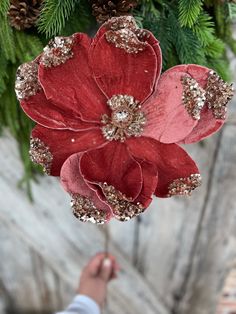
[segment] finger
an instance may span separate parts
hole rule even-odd
[[[105,258],[102,263],[101,268],[99,273],[99,277],[106,282],[109,281],[112,275],[113,270],[112,261],[111,259],[107,258]]]
[[[92,257],[86,267],[86,271],[93,276],[96,276],[99,272],[101,265],[105,257],[105,254],[103,253],[99,253]]]

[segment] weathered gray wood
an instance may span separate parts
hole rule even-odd
[[[1,242],[0,251],[1,261],[0,265],[1,283],[1,297],[3,305],[2,307],[11,311],[13,311],[20,308],[25,311],[34,309],[36,311],[40,312],[48,310],[53,311],[63,304],[60,288],[61,284],[58,276],[44,261],[34,250],[27,246],[25,242],[14,233],[9,230],[6,225],[0,222],[0,236]],[[65,302],[69,294],[63,294]],[[4,313],[3,308],[0,313]]]
[[[95,226],[78,222],[72,215],[69,208],[69,201],[56,179],[50,178],[41,178],[39,185],[34,184],[33,189],[35,197],[35,204],[30,204],[24,192],[16,188],[15,184],[22,174],[21,163],[18,157],[15,143],[9,136],[0,138],[1,154],[1,162],[0,175],[1,179],[0,200],[0,221],[5,224],[9,231],[15,234],[43,259],[46,263],[60,278],[62,282],[74,288],[77,284],[77,278],[82,267],[91,255],[99,251],[103,250],[104,244],[103,232]],[[109,299],[110,309],[110,313],[151,313],[165,314],[167,311],[143,279],[126,259],[119,249],[111,243],[110,249],[117,257],[123,269],[119,279],[111,285]],[[130,241],[127,235],[126,241]]]
[[[225,277],[227,271],[235,260],[236,252],[236,222],[235,218],[236,212],[236,169],[235,165],[236,159],[236,126],[227,126],[224,130],[222,135],[220,148],[218,152],[214,169],[212,176],[212,182],[203,212],[203,216],[197,237],[197,244],[193,253],[192,264],[189,273],[185,295],[177,312],[183,314],[214,314]]]
[[[181,297],[182,289],[189,267],[194,241],[206,195],[208,192],[208,180],[217,140],[217,135],[212,138],[204,141],[204,146],[200,145],[187,145],[183,148],[188,149],[190,154],[197,163],[202,174],[203,178],[203,185],[193,193],[191,197],[176,197],[168,199],[156,199],[153,204],[142,217],[142,221],[140,225],[139,256],[139,268],[151,285],[156,293],[163,299],[170,309],[175,307],[175,302]]]

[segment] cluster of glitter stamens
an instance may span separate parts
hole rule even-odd
[[[114,17],[111,19],[105,22],[104,25],[107,29],[116,30],[122,29],[123,28],[127,28],[131,30],[135,31],[138,27],[136,23],[134,18],[131,16],[122,16],[118,17]]]
[[[50,171],[52,162],[53,160],[53,156],[50,151],[48,146],[44,145],[46,144],[38,138],[31,138],[30,143],[30,147],[29,154],[32,161],[33,162],[42,166],[45,173],[49,175],[50,175]]]
[[[83,222],[90,222],[98,224],[103,224],[105,223],[107,219],[107,215],[105,211],[103,210],[97,209],[93,202],[88,198],[80,195],[78,194],[74,194],[73,196],[72,194],[71,206],[74,216]]]
[[[20,100],[29,98],[29,97],[34,95],[39,91],[42,89],[39,83],[38,78],[38,63],[34,61],[26,63],[25,63],[20,66],[19,67],[17,71],[16,76],[15,91],[18,99]]]
[[[136,204],[132,203],[131,199],[127,198],[124,194],[119,191],[117,191],[112,185],[108,185],[105,181],[105,183],[101,183],[100,186],[105,197],[107,201],[111,207],[115,218],[121,221],[125,221],[129,220],[134,217],[138,216],[140,214],[145,210],[141,203],[137,202]]]
[[[191,195],[191,192],[195,189],[200,186],[202,182],[201,175],[199,174],[193,174],[188,177],[183,178],[179,178],[175,180],[169,185],[168,190],[168,196],[181,195]]]
[[[73,36],[69,37],[56,37],[48,43],[48,44],[44,49],[44,51],[40,60],[41,63],[46,67],[55,67],[59,65],[64,63],[73,56],[73,51],[72,51],[74,40]]]
[[[105,138],[110,141],[113,140],[119,140],[123,142],[128,137],[134,136],[136,137],[140,136],[143,131],[143,127],[146,123],[146,119],[144,113],[140,111],[141,106],[140,106],[139,102],[135,100],[133,96],[123,95],[115,95],[107,101],[108,105],[112,111],[111,117],[105,114],[102,117],[101,121],[104,125],[102,128],[102,132]]]
[[[130,30],[126,28],[125,28],[115,31],[110,31],[106,32],[105,37],[106,35],[106,40],[110,43],[114,44],[116,48],[119,48],[124,50],[128,53],[136,53],[136,54],[142,51],[146,48],[147,44],[146,43],[139,40],[135,33],[134,33]]]
[[[106,40],[110,43],[114,44],[118,48],[125,50],[128,53],[137,53],[142,51],[146,48],[147,44],[145,40],[150,35],[144,30],[139,28],[136,23],[133,17],[130,16],[126,17],[121,17],[113,18],[111,23],[110,20],[104,24],[108,31],[105,34]]]
[[[208,106],[208,108],[212,110],[213,114],[216,119],[224,119],[226,118],[227,108],[227,104],[232,98],[234,94],[234,90],[233,85],[223,81],[214,71],[210,71],[209,74],[207,82],[206,91],[206,102]]]
[[[200,115],[206,99],[206,93],[204,89],[200,86],[196,80],[191,77],[187,76],[183,76],[181,80],[183,87],[183,95],[182,97],[183,103],[189,115],[193,117],[193,119],[198,120],[200,119]]]

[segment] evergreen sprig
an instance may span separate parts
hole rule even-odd
[[[79,0],[48,0],[44,2],[44,7],[43,7],[41,15],[39,19],[38,26],[39,31],[45,34],[47,36],[45,37],[50,37],[54,35],[58,35],[64,27],[70,16],[73,12],[77,3]]]
[[[6,16],[10,6],[10,1],[8,0],[1,0],[0,5],[0,14],[4,16]]]
[[[202,8],[203,3],[202,0],[179,0],[178,8],[179,10],[179,17],[180,25],[183,26],[192,27],[195,22],[199,16]]]

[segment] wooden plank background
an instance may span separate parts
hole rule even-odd
[[[114,221],[109,225],[111,237],[110,251],[117,256],[122,268],[120,278],[112,283],[109,290],[109,314],[144,314],[215,314],[217,305],[225,278],[236,257],[236,101],[231,104],[230,118],[220,133],[204,141],[202,145],[190,145],[186,148],[197,162],[203,175],[203,186],[194,192],[191,198],[180,197],[163,200],[157,199],[141,218],[125,223]],[[32,205],[23,191],[17,188],[17,182],[22,176],[22,167],[18,155],[16,143],[7,132],[0,139],[0,242],[0,313],[22,313],[51,313],[64,307],[73,296],[80,271],[90,256],[104,248],[104,228],[81,223],[71,215],[68,199],[55,178],[40,178],[39,184],[32,184],[35,201]],[[236,71],[236,61],[232,59],[232,68]]]

